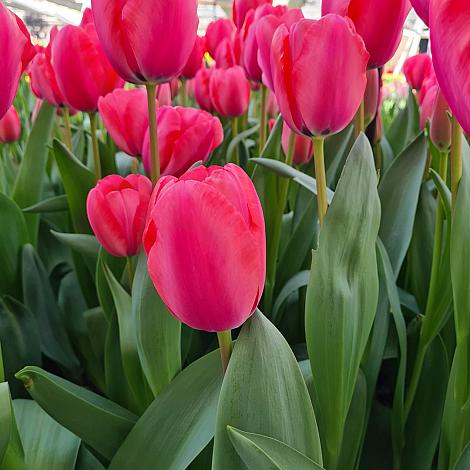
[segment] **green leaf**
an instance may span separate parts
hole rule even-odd
[[[281,152],[281,144],[283,124],[284,122],[281,115],[279,115],[276,120],[273,128],[270,133],[265,146],[262,151],[260,157],[263,158],[270,158],[279,159]]]
[[[157,462],[159,468],[167,470],[178,470],[186,468],[200,453],[214,436],[217,405],[223,376],[219,351],[214,351],[193,363],[179,374],[172,382],[153,402],[141,417],[128,436],[111,463],[109,470],[128,470],[133,467],[142,470],[154,470]]]
[[[66,195],[62,195],[58,196],[55,196],[39,202],[31,206],[24,208],[22,212],[35,214],[38,213],[51,213],[68,211],[68,204]]]
[[[23,382],[31,396],[51,417],[78,436],[88,445],[108,460],[112,458],[137,420],[137,416],[113,402],[71,382],[36,367],[27,367],[17,373],[16,377]]]
[[[34,205],[42,200],[43,186],[46,173],[46,163],[49,150],[49,141],[55,117],[55,109],[44,101],[30,133],[24,155],[13,191],[13,199],[21,209]],[[28,229],[30,241],[35,245],[37,241],[39,222],[39,216],[34,214],[27,214],[25,218]]]
[[[0,233],[0,257],[2,265],[0,272],[0,295],[10,294],[16,297],[20,297],[21,287],[21,271],[20,267],[21,251],[22,246],[28,241],[28,233],[24,217],[17,205],[5,195],[0,194],[0,226],[4,228]]]
[[[100,244],[94,235],[82,234],[66,233],[62,233],[51,230],[51,233],[61,242],[73,250],[83,255],[91,257],[96,259],[98,257],[101,246]]]
[[[465,448],[460,456],[458,461],[453,468],[453,470],[468,470],[470,467],[470,442]]]
[[[431,176],[437,188],[443,204],[447,220],[451,220],[452,218],[451,197],[452,199],[451,193],[449,189],[446,184],[438,173],[433,169],[431,169]],[[443,156],[442,158],[448,158]]]
[[[75,470],[105,470],[105,468],[100,462],[83,444],[80,447],[76,462]]]
[[[217,414],[217,428],[214,445],[213,470],[242,470],[247,468],[233,447],[227,429],[228,425],[244,429],[249,432],[267,435],[283,442],[318,463],[322,463],[321,447],[315,417],[309,395],[300,369],[289,345],[277,329],[258,310],[244,325],[235,345],[222,387]]]
[[[320,470],[323,468],[317,464],[306,456],[291,447],[280,441],[267,436],[242,431],[227,425],[227,431],[234,447],[248,469],[255,470],[261,469],[272,470]]]
[[[377,192],[377,177],[371,148],[365,136],[361,135],[352,148],[320,234],[318,250],[313,253],[312,265],[306,303],[306,340],[311,364],[316,398],[315,405],[327,468],[336,464],[339,455],[344,426],[353,395],[361,361],[373,323],[378,300],[378,279],[375,246],[380,220],[380,204]]]
[[[137,340],[137,348],[143,370],[154,396],[158,395],[173,379],[181,370],[181,323],[171,315],[156,291],[148,273],[147,258],[143,251],[139,257],[132,290],[132,315],[136,322]]]
[[[338,181],[344,166],[345,162],[353,144],[353,134],[354,126],[349,126],[341,132],[333,135],[325,139],[325,161],[327,181],[329,187],[336,187]]]
[[[382,208],[382,216],[379,234],[389,256],[395,276],[397,277],[410,244],[421,185],[427,157],[426,142],[423,132],[418,138],[411,143],[392,163],[382,178],[379,188],[379,192]]]
[[[284,303],[289,297],[293,293],[299,289],[308,285],[309,280],[310,276],[310,271],[301,271],[292,277],[281,290],[277,298],[273,308],[272,318],[274,323],[278,323],[279,319],[280,310]]]

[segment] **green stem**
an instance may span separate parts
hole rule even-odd
[[[364,100],[362,100],[361,104],[358,110],[354,119],[354,126],[355,130],[354,133],[356,140],[360,133],[365,131],[365,115]]]
[[[132,291],[133,282],[134,276],[134,272],[133,259],[131,256],[127,256],[126,258],[126,262],[128,281],[130,291]]]
[[[267,101],[267,87],[261,84],[261,90],[260,113],[260,120],[259,143],[259,154],[260,156],[265,146],[267,137],[267,115],[266,111]]]
[[[324,137],[313,137],[314,151],[315,174],[317,186],[317,193],[318,215],[320,223],[322,227],[328,208],[326,176],[324,154]]]
[[[66,106],[62,108],[63,114],[64,132],[63,139],[64,137],[64,142],[71,153],[72,151],[73,153],[72,134],[70,121],[70,117],[69,108]]]
[[[187,81],[184,79],[182,79],[181,84],[181,96],[180,94],[181,100],[181,106],[186,107],[188,103],[188,102]]]
[[[101,169],[101,165],[99,149],[99,145],[97,135],[97,127],[96,112],[90,112],[89,114],[91,133],[92,141],[93,155],[95,174],[97,180],[101,179],[102,174]]]
[[[276,278],[277,264],[282,227],[282,220],[287,200],[289,184],[289,178],[280,178],[279,184],[277,212],[273,223],[270,247],[270,252],[267,261],[267,274],[268,282],[266,287],[265,302],[265,308],[267,312],[271,312]],[[296,134],[291,131],[289,138],[288,151],[285,163],[290,166],[292,165],[293,161]]]
[[[151,168],[151,178],[154,186],[160,178],[160,167],[158,147],[158,132],[157,127],[156,104],[156,83],[146,83],[148,103],[149,130],[150,144]]]
[[[233,348],[231,329],[226,331],[218,332],[217,333],[220,349],[221,360],[224,372],[227,370]]]
[[[452,118],[452,136],[451,159],[451,182],[452,202],[454,208],[457,197],[458,188],[462,175],[462,129],[454,115]]]
[[[238,134],[238,119],[239,118],[236,117],[232,118],[232,140],[234,140]],[[237,145],[234,151],[234,159],[233,163],[237,165],[241,164],[240,163],[239,150],[239,146]]]

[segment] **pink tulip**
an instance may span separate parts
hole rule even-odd
[[[210,94],[212,102],[217,112],[224,117],[237,117],[246,113],[249,104],[251,91],[250,86],[246,78],[243,68],[238,66],[227,69],[217,69],[213,70],[210,80]]]
[[[205,39],[201,37],[197,37],[196,41],[191,54],[180,76],[186,80],[194,78],[199,69],[201,68],[205,51]]]
[[[272,14],[263,17],[259,22],[256,29],[256,34],[258,46],[258,62],[263,74],[262,77],[263,83],[273,91],[273,85],[271,65],[271,47],[274,34],[277,28],[282,24],[286,25],[289,29],[294,23],[304,18],[302,11],[298,8],[290,9],[280,17]]]
[[[403,69],[406,78],[411,88],[417,90],[417,91],[421,90],[422,85],[424,81],[430,74],[432,70],[432,62],[431,57],[427,54],[418,54],[407,59],[404,64]]]
[[[92,0],[92,7],[97,31],[104,50],[108,58],[123,79],[132,83],[164,83],[180,75],[192,52],[198,30],[197,0]]]
[[[269,91],[268,95],[266,111],[269,118],[276,118],[279,114],[279,108],[275,94],[270,91]]]
[[[369,55],[360,36],[356,33],[352,21],[337,15],[328,15],[319,20],[302,20],[294,24],[290,30],[283,24],[278,28],[273,39],[271,58],[274,88],[281,113],[284,119],[295,132],[309,136],[327,135],[339,132],[349,124],[357,111],[364,96],[366,84],[366,71]]]
[[[117,175],[107,176],[98,182],[95,188],[90,191],[87,200],[87,213],[90,224],[100,244],[112,255],[117,257],[134,256],[140,249],[146,222],[146,217],[152,190],[152,184],[145,176],[132,174],[124,178]]]
[[[22,65],[22,71],[24,72],[29,64],[36,54],[36,47],[32,44],[30,34],[24,22],[15,13],[15,17],[17,24],[26,40],[21,59]]]
[[[300,135],[294,133],[295,137],[294,151],[293,156],[293,160],[296,165],[303,165],[309,162],[313,157],[313,143],[312,139],[304,136]],[[282,145],[285,155],[287,155],[289,147],[289,143],[290,137],[293,132],[285,122],[283,126],[282,139]]]
[[[199,107],[204,110],[210,112],[214,112],[215,110],[210,94],[210,80],[213,68],[208,68],[202,67],[197,73],[194,82],[194,94],[195,100]]]
[[[5,115],[0,120],[0,143],[4,144],[7,143],[11,143],[19,140],[21,136],[21,122],[17,111],[14,106],[11,106]]]
[[[322,15],[334,13],[351,18],[355,25],[357,32],[364,40],[367,49],[370,55],[369,64],[369,68],[374,68],[383,66],[393,57],[399,45],[401,38],[405,21],[411,8],[409,0],[382,0],[378,2],[375,0],[322,0]]]
[[[445,150],[449,148],[451,144],[451,140],[452,128],[449,113],[450,112],[448,104],[441,90],[438,89],[434,102],[431,119],[430,132],[430,137],[435,146],[441,150]]]
[[[436,82],[428,87],[422,89],[420,97],[420,127],[423,131],[426,127],[427,121],[431,119],[433,111],[436,98],[439,91],[439,86]]]
[[[213,150],[223,142],[223,130],[220,121],[207,112],[193,108],[164,106],[159,109],[158,116],[158,133],[161,174],[179,177],[198,161],[205,162]],[[150,174],[150,145],[148,131],[143,142],[143,160],[146,171]]]
[[[364,109],[365,121],[366,127],[372,122],[376,115],[379,108],[380,100],[380,89],[379,76],[378,69],[371,69],[367,71],[367,83],[364,98]]]
[[[158,103],[162,106],[171,106],[172,104],[172,94],[171,87],[169,83],[165,83],[165,84],[158,85],[156,92],[156,96]]]
[[[467,0],[432,0],[430,6],[430,19],[431,41],[434,69],[440,86],[453,114],[462,126],[465,132],[470,135],[470,104],[468,99],[470,91],[470,4]]]
[[[429,16],[430,0],[410,0],[411,3],[413,7],[418,15],[423,21],[425,24],[429,26]]]
[[[250,10],[255,9],[259,6],[263,4],[272,4],[272,0],[234,0],[233,5],[233,13],[232,15],[236,26],[240,29],[242,28],[245,21],[246,16]]]
[[[89,23],[83,27],[67,26],[60,30],[54,40],[52,47],[52,65],[55,71],[57,82],[66,102],[78,110],[85,112],[93,112],[97,110],[99,98],[108,94],[118,87],[122,87],[123,83],[106,58],[99,43],[93,24]]]
[[[144,247],[147,253],[149,274],[164,303],[176,318],[195,329],[218,332],[233,329],[242,325],[256,309],[264,288],[266,252],[265,228],[261,205],[254,186],[245,172],[237,166],[230,164],[224,167],[197,167],[180,178],[165,177],[160,180],[154,191],[147,225],[144,235]]]
[[[236,54],[233,41],[231,39],[225,38],[220,44],[215,53],[214,58],[217,68],[227,69],[235,66],[239,64]]]
[[[219,19],[210,23],[207,28],[205,37],[206,41],[206,46],[207,50],[212,57],[215,58],[215,54],[217,49],[224,39],[231,40],[235,30],[235,26],[231,19]]]
[[[98,107],[102,120],[112,139],[121,150],[129,155],[134,156],[142,155],[142,146],[144,138],[148,128],[147,99],[147,94],[143,88],[129,90],[117,89],[107,95],[99,99]]]

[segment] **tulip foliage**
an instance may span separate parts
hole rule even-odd
[[[233,17],[216,20],[198,37],[197,0],[93,0],[80,25],[51,29],[49,43],[34,47],[24,23],[0,3],[0,260],[0,470],[155,470],[372,470],[465,470],[470,468],[470,247],[470,4],[463,0],[438,0],[410,2],[430,28],[431,53],[410,57],[403,66],[403,85],[408,81],[408,95],[398,99],[386,90],[390,80],[386,65],[397,51],[410,4],[407,0],[323,0],[321,19],[306,19],[301,9],[272,5],[269,0],[234,0]]]

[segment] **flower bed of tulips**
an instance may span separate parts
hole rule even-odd
[[[413,7],[430,28],[431,53],[408,58],[403,71],[409,87],[408,99],[389,97],[383,87],[383,69],[396,52],[411,5],[407,0],[323,0],[321,20],[304,19],[301,9],[272,6],[270,0],[234,0],[233,18],[211,22],[204,38],[198,36],[197,0],[93,0],[80,25],[52,29],[47,47],[33,46],[25,24],[0,2],[0,470],[265,470],[470,470],[470,144],[470,3],[466,0],[412,0]]]

